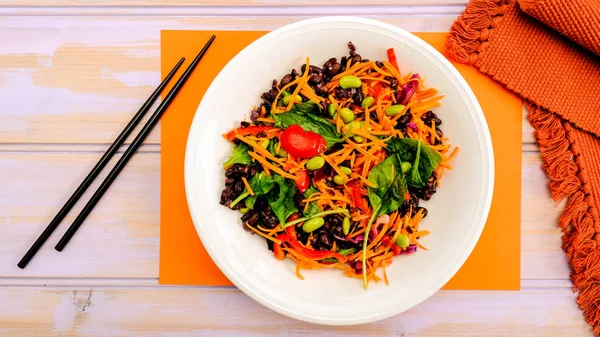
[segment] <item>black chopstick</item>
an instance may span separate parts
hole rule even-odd
[[[107,150],[83,181],[45,229],[17,265],[21,269],[25,268],[30,261],[43,245],[83,194],[106,165],[131,133],[139,123],[162,91],[184,62],[185,58],[182,58],[174,67],[138,111]]]
[[[162,115],[171,103],[212,43],[215,38],[214,34],[185,71],[181,77],[167,95],[165,99],[159,106],[147,122],[120,159],[85,206],[81,212],[68,229],[55,247],[56,251],[62,251],[80,227],[97,203],[117,177],[122,170],[159,120]]]

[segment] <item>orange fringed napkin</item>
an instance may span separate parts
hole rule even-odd
[[[446,44],[448,54],[460,62],[472,64],[527,100],[530,122],[535,129],[535,133],[544,161],[543,168],[549,177],[552,196],[557,201],[568,197],[568,201],[558,223],[563,233],[563,246],[572,267],[571,277],[579,306],[596,334],[600,335],[600,232],[599,208],[600,203],[600,2],[595,0],[472,0],[462,15],[454,24]]]

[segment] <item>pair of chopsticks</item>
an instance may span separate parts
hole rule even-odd
[[[213,35],[185,71],[149,119],[99,187],[55,247],[58,252],[62,251],[80,227],[107,190],[152,130],[187,80],[214,40],[217,36]],[[138,124],[183,63],[186,58],[180,60],[143,105],[104,154],[54,218],[17,265],[23,269],[28,264],[91,184]]]

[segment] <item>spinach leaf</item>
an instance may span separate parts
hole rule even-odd
[[[229,207],[232,208],[247,197],[251,200],[246,200],[246,206],[252,208],[256,200],[256,197],[260,196],[265,195],[270,192],[273,188],[275,184],[273,178],[267,176],[262,172],[255,174],[253,178],[249,182],[250,186],[254,193],[254,196],[249,196],[251,195],[247,189],[231,203]],[[252,205],[248,205],[249,202]]]
[[[251,195],[247,197],[245,201],[245,204],[247,208],[254,209],[254,206],[256,202],[257,198],[257,196],[255,195],[253,196]]]
[[[414,162],[412,165],[410,173],[408,177],[408,181],[412,186],[423,187],[425,186],[425,182],[423,180],[419,171],[419,166],[421,154],[422,144],[423,143],[419,141],[417,147],[416,157]]]
[[[280,225],[283,226],[290,215],[298,211],[295,201],[296,187],[294,183],[290,180],[277,175],[273,175],[272,179],[277,186],[270,191],[267,196],[267,201],[271,209],[280,221]]]
[[[275,114],[273,118],[275,122],[275,127],[285,129],[291,125],[296,124],[302,127],[306,131],[311,131],[317,133],[326,139],[328,148],[337,143],[342,142],[345,140],[337,131],[335,126],[324,119],[311,113],[302,112],[299,108],[293,108],[289,111],[281,114]],[[298,106],[300,104],[295,104],[294,107]]]
[[[306,217],[310,217],[317,213],[321,212],[321,209],[317,206],[316,202],[312,201],[313,202],[309,202],[305,213],[304,211],[304,216]],[[304,193],[304,198],[308,198],[313,194],[319,191],[311,185]]]
[[[317,113],[321,111],[321,106],[311,100],[308,100],[308,101],[300,103],[295,103],[290,110],[291,111],[296,111],[304,113]]]
[[[402,205],[407,191],[407,182],[401,170],[401,161],[398,155],[393,154],[374,167],[369,174],[368,180],[373,183],[377,187],[369,187],[368,192],[368,196],[373,209],[377,211],[375,217],[395,211]]]
[[[393,154],[397,154],[401,161],[413,164],[411,171],[408,177],[408,184],[415,187],[420,188],[424,187],[426,183],[434,171],[442,161],[442,156],[435,150],[420,141],[408,138],[404,138],[394,137],[387,142],[386,150],[389,155]],[[417,162],[417,155],[419,159]]]
[[[249,145],[245,143],[241,143],[234,148],[233,153],[227,161],[223,165],[224,167],[228,167],[234,164],[241,164],[248,165],[252,163],[252,159],[248,153],[250,149]]]

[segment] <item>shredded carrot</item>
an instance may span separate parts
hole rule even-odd
[[[272,124],[276,123],[275,122],[273,119],[269,118],[264,118],[260,117],[256,119],[258,122],[262,122]]]
[[[334,169],[334,171],[344,179],[347,179],[348,177],[345,173],[341,171],[337,165],[327,156],[322,156],[327,163]]]
[[[246,223],[246,226],[259,235],[265,238],[266,239],[278,244],[281,244],[281,241],[275,238],[269,236],[263,233],[250,225]]]
[[[264,158],[260,156],[255,152],[248,152],[249,155],[271,170],[277,173],[286,178],[290,179],[295,180],[295,176],[283,171],[278,167],[270,163]]]
[[[251,195],[253,196],[254,195],[254,191],[251,189],[250,185],[245,177],[242,177],[242,180],[246,188],[250,194]]]

